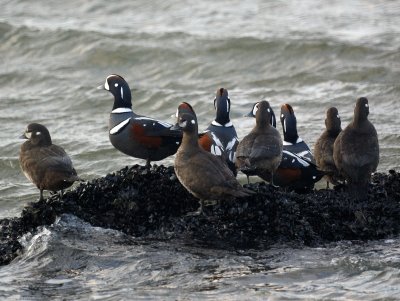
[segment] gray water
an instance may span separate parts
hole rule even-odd
[[[91,179],[142,161],[128,157],[112,148],[108,140],[107,123],[112,104],[112,95],[95,89],[111,72],[125,76],[132,90],[134,111],[173,123],[172,115],[181,101],[187,101],[193,105],[199,118],[200,128],[205,128],[214,117],[213,98],[218,87],[228,88],[232,104],[232,118],[240,139],[252,128],[254,120],[243,118],[254,102],[266,97],[277,114],[282,103],[292,103],[297,116],[299,134],[312,147],[324,128],[324,111],[331,106],[338,107],[344,127],[351,119],[355,98],[366,95],[370,102],[370,119],[378,130],[381,152],[379,171],[400,168],[399,128],[400,90],[400,1],[394,1],[269,1],[67,1],[0,1],[0,217],[18,216],[24,205],[38,197],[37,189],[23,176],[18,163],[19,137],[29,122],[40,122],[48,127],[55,143],[63,146],[70,155],[81,178]],[[269,250],[232,252],[197,248],[184,242],[157,242],[127,237],[118,232],[92,227],[70,216],[64,216],[55,225],[42,229],[35,237],[24,237],[25,252],[8,266],[0,268],[0,295],[5,299],[72,299],[150,299],[279,299],[400,299],[399,276],[399,238],[361,244],[342,242],[320,249],[273,246]],[[173,156],[159,163],[173,165]]]

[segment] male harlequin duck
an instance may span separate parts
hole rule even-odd
[[[206,150],[217,156],[223,156],[225,159],[229,167],[235,176],[237,175],[235,164],[236,158],[236,149],[239,142],[236,131],[229,117],[230,109],[230,100],[228,96],[228,91],[223,88],[217,89],[216,97],[214,100],[214,107],[216,111],[216,118],[203,133],[199,140],[200,145]]]
[[[282,126],[284,138],[283,141],[283,149],[295,154],[303,158],[307,159],[311,162],[315,162],[314,158],[308,145],[298,136],[297,127],[297,120],[293,109],[291,105],[287,104],[283,104],[281,107],[281,113],[280,118]]]
[[[370,181],[371,173],[375,171],[379,162],[379,146],[377,133],[372,123],[368,120],[369,106],[367,98],[362,97],[357,100],[354,112],[354,116],[352,121],[337,137],[335,141],[333,155],[335,164],[339,172],[346,180],[349,186],[350,194],[357,199],[364,199],[367,195],[368,185]]]
[[[176,153],[181,141],[182,135],[182,131],[171,130],[172,124],[136,114],[132,111],[131,92],[127,83],[120,75],[112,74],[107,77],[104,85],[97,88],[106,90],[112,93],[114,97],[114,103],[109,122],[109,138],[113,146],[120,151],[130,156],[146,160],[146,166],[149,167],[151,161],[158,161]]]
[[[293,190],[299,193],[309,192],[314,188],[314,184],[320,180],[325,174],[323,171],[318,170],[317,166],[308,160],[299,156],[296,154],[286,150],[283,150],[282,156],[282,160],[279,165],[273,176],[273,184],[282,187],[289,191]],[[257,175],[265,181],[271,182],[271,173],[260,173]]]
[[[326,116],[325,123],[326,129],[321,135],[316,142],[314,148],[314,154],[316,162],[318,168],[326,173],[325,178],[327,181],[327,188],[329,188],[329,182],[334,185],[338,185],[342,179],[339,174],[334,161],[333,156],[333,151],[334,143],[337,137],[341,131],[341,120],[337,108],[331,106],[326,112]]]
[[[225,163],[219,158],[206,151],[199,145],[198,138],[198,127],[196,115],[189,113],[179,113],[177,126],[183,130],[183,135],[182,142],[176,154],[174,168],[178,179],[187,190],[196,197],[200,199],[200,210],[202,210],[202,202],[205,200],[212,200],[236,198],[250,196],[253,192],[241,186]]]
[[[40,200],[43,200],[43,190],[57,191],[65,189],[69,187],[76,181],[80,180],[72,164],[71,160],[62,147],[53,144],[48,129],[44,126],[37,123],[32,123],[27,126],[26,132],[20,137],[28,140],[21,145],[19,157],[20,166],[25,175],[31,182],[35,184],[40,191]]]
[[[249,175],[254,175],[270,173],[273,186],[273,175],[280,163],[282,158],[282,140],[278,131],[270,124],[272,111],[269,103],[264,100],[255,105],[252,112],[256,119],[256,124],[252,131],[241,140],[237,148],[237,154],[236,165],[238,169]]]

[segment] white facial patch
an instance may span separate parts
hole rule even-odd
[[[368,109],[369,106],[366,102],[365,107],[367,107]]]
[[[229,113],[229,108],[230,110],[229,106],[229,102],[227,101],[226,100],[227,104],[226,103],[227,107],[227,113]]]
[[[187,124],[187,123],[186,119],[185,121],[179,123],[179,126],[183,128],[185,128]]]
[[[123,89],[122,85],[120,89],[121,97],[123,100]],[[116,86],[118,85],[117,83]]]
[[[254,106],[253,111],[253,116],[255,116],[257,111],[258,111],[258,104],[260,103],[258,103]]]
[[[284,114],[281,114],[281,117],[284,118]]]
[[[337,115],[337,118],[340,119],[340,115]]]
[[[287,132],[286,125],[286,119],[284,119],[283,128],[284,132],[286,133]]]
[[[175,114],[175,117],[178,118],[179,109],[178,108]]]
[[[38,135],[41,135],[41,132],[37,132],[34,134]]]
[[[117,87],[118,87],[118,83],[115,83],[114,86]]]
[[[25,135],[26,138],[29,139],[31,138],[32,132],[26,132]]]
[[[268,107],[267,111],[270,113],[271,111]]]
[[[108,77],[107,77],[104,85],[104,89],[108,91],[109,91]]]
[[[191,120],[192,125],[193,124],[196,124],[196,121],[195,120]]]

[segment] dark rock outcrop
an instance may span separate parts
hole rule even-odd
[[[301,245],[316,246],[329,242],[343,240],[369,240],[391,237],[400,233],[400,174],[392,170],[387,174],[378,173],[373,175],[368,194],[368,199],[364,201],[353,201],[344,190],[320,190],[307,194],[299,194],[272,187],[264,182],[244,185],[257,193],[249,197],[235,200],[221,200],[204,208],[205,215],[191,216],[185,215],[197,209],[198,201],[185,190],[176,178],[172,167],[154,166],[149,169],[136,165],[81,185],[66,193],[61,200],[56,194],[46,200],[29,204],[24,209],[20,217],[0,220],[0,264],[7,264],[21,252],[22,247],[18,240],[23,234],[34,231],[39,226],[52,224],[58,215],[65,213],[73,214],[95,226],[113,228],[138,237],[148,237],[154,239],[187,239],[188,242],[220,248],[265,248],[275,243],[291,243],[297,246]]]

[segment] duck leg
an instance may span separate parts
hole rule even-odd
[[[146,160],[146,164],[145,167],[149,169],[150,169],[151,165],[151,162],[149,158]]]
[[[43,189],[40,189],[40,196],[39,201],[43,201],[44,197],[43,199]]]

